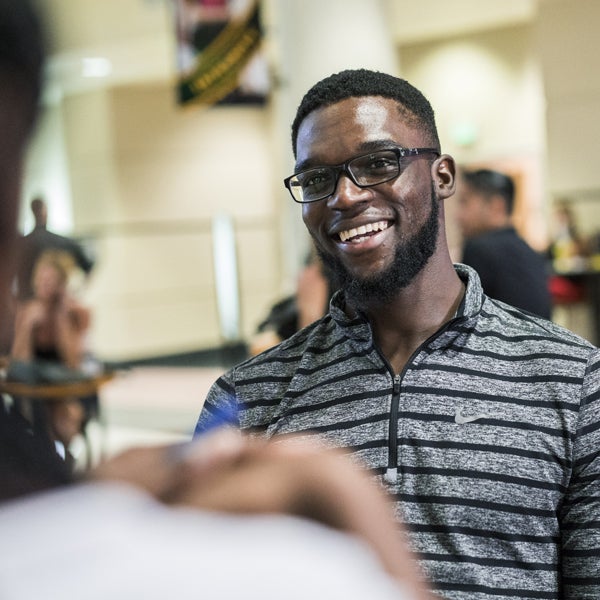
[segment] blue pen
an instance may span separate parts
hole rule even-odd
[[[222,407],[211,407],[208,418],[203,421],[200,427],[197,427],[194,433],[194,437],[208,433],[220,427],[228,425],[238,425],[238,420],[237,409],[235,403],[231,402]]]
[[[203,420],[202,427],[198,428],[194,431],[194,440],[174,445],[169,453],[171,458],[175,463],[186,459],[193,450],[195,446],[195,442],[210,433],[222,427],[230,426],[237,426],[238,422],[236,404],[233,402],[222,407],[211,407],[211,411],[208,418]]]

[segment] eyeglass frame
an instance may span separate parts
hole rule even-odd
[[[335,191],[337,187],[341,173],[345,173],[356,186],[362,189],[373,187],[382,183],[385,183],[399,177],[402,172],[401,161],[403,159],[429,154],[434,154],[439,157],[442,153],[436,148],[427,147],[407,148],[399,146],[386,147],[353,157],[338,165],[327,165],[311,167],[297,172],[284,179],[283,183],[290,193],[295,203],[302,204],[307,204],[320,201],[332,195]],[[393,152],[396,156],[398,167],[398,172],[392,176],[375,183],[365,184],[361,184],[357,182],[354,175],[349,168],[350,163],[356,160],[384,151]],[[299,175],[311,171],[320,169],[326,169],[333,170],[335,177],[333,188],[331,192],[319,198],[311,200],[297,200],[291,188],[291,180]]]

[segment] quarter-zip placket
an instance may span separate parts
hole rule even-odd
[[[397,440],[398,434],[398,417],[400,396],[401,380],[402,374],[398,374],[393,377],[393,383],[390,413],[389,433],[388,456],[388,465],[384,476],[384,480],[389,483],[394,483],[397,481],[398,469],[398,444]]]
[[[398,478],[398,431],[399,409],[402,381],[408,369],[422,350],[437,338],[444,334],[453,324],[465,319],[462,316],[453,318],[449,321],[439,330],[422,343],[412,354],[400,373],[396,375],[391,365],[378,347],[376,345],[377,350],[387,367],[392,377],[392,394],[390,410],[389,434],[388,445],[388,465],[383,479],[388,483],[396,483]]]

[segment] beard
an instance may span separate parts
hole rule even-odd
[[[408,239],[399,243],[396,248],[392,264],[383,271],[372,276],[360,279],[351,273],[337,257],[326,252],[317,246],[317,251],[323,263],[327,276],[333,283],[336,289],[343,289],[347,300],[357,307],[375,302],[379,304],[385,304],[394,299],[398,292],[407,287],[426,265],[436,248],[439,232],[439,207],[432,184],[430,200],[431,206],[429,217],[418,232]]]

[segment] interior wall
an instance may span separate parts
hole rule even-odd
[[[298,206],[293,204],[280,183],[294,162],[289,145],[289,124],[301,95],[319,77],[343,68],[363,66],[401,74],[425,92],[435,107],[443,146],[461,165],[494,165],[515,175],[522,184],[521,227],[530,242],[539,246],[545,243],[545,101],[539,59],[540,46],[554,45],[543,57],[544,75],[552,78],[553,64],[558,61],[557,81],[550,81],[549,119],[552,190],[569,191],[578,186],[598,187],[591,164],[594,135],[581,141],[596,107],[598,85],[590,64],[580,76],[572,66],[594,56],[584,35],[599,12],[593,0],[542,3],[541,36],[532,25],[520,24],[452,37],[445,34],[425,42],[402,43],[394,53],[392,13],[375,0],[311,0],[264,0],[268,17],[266,47],[269,51],[275,84],[272,100],[265,108],[236,107],[178,109],[173,98],[173,56],[169,54],[170,22],[164,3],[115,0],[105,3],[83,0],[75,6],[67,0],[60,0],[61,12],[69,17],[59,25],[64,60],[54,66],[76,68],[78,56],[68,54],[87,38],[99,42],[109,30],[111,57],[117,76],[109,86],[71,90],[55,102],[52,133],[31,164],[28,190],[41,187],[40,174],[55,148],[62,147],[63,190],[71,195],[73,234],[93,237],[98,264],[86,296],[95,313],[93,345],[102,357],[113,361],[215,347],[222,341],[218,325],[210,229],[212,217],[224,211],[233,217],[237,236],[243,337],[248,337],[274,301],[290,290],[305,235]],[[118,63],[124,48],[141,46],[137,59]],[[447,206],[451,245],[458,248],[450,200]],[[571,96],[560,81],[567,70],[576,83]],[[556,149],[572,122],[571,142]],[[135,20],[134,37],[124,23]],[[115,14],[124,18],[115,26]],[[57,147],[48,142],[55,135]]]
[[[60,103],[51,103],[46,105],[39,116],[35,136],[35,142],[31,144],[27,162],[22,191],[25,201],[20,215],[19,232],[28,232],[34,225],[33,215],[29,209],[29,201],[42,192],[47,202],[53,206],[52,210],[48,216],[48,225],[50,229],[58,233],[70,233],[73,229],[73,208],[71,202],[71,194],[69,184],[69,170],[68,157],[64,142],[64,124],[62,120],[62,107]]]
[[[270,37],[273,49],[272,62],[277,84],[274,118],[274,140],[278,151],[273,160],[279,171],[278,187],[282,178],[293,172],[294,159],[290,141],[291,124],[301,99],[311,86],[326,76],[349,68],[368,68],[393,73],[399,73],[399,59],[392,36],[387,4],[382,0],[304,0],[269,0],[266,4],[271,7],[272,23]],[[302,220],[300,207],[285,193],[282,224],[282,256],[285,262],[284,275],[286,289],[293,291],[299,267],[304,261],[310,249],[310,239]]]
[[[236,232],[241,306],[242,338],[250,334],[278,292],[279,270],[276,209],[268,161],[272,153],[268,110],[252,107],[178,108],[171,84],[154,84],[123,86],[68,96],[63,104],[67,153],[70,157],[70,178],[77,232],[93,238],[97,264],[85,297],[94,309],[93,347],[102,357],[113,360],[138,358],[217,347],[224,341],[219,328],[215,287],[211,227],[213,217],[222,213],[232,218]]]
[[[291,291],[308,242],[299,207],[291,201],[281,183],[293,164],[289,138],[290,123],[301,95],[319,78],[342,68],[361,66],[395,71],[396,56],[380,0],[331,0],[325,7],[320,0],[293,1],[265,0],[265,45],[275,77],[271,101],[266,107],[177,107],[174,100],[173,15],[166,2],[141,3],[133,0],[82,1],[74,5],[68,0],[43,0],[53,33],[54,59],[49,73],[61,127],[54,128],[55,144],[62,144],[67,166],[63,171],[63,183],[72,207],[72,235],[90,239],[98,262],[84,296],[94,312],[91,346],[105,360],[127,360],[215,347],[223,342],[218,320],[211,226],[212,218],[223,213],[232,217],[236,234],[240,301],[241,339],[248,339],[273,303]],[[84,58],[91,52],[107,58],[112,70],[110,81],[93,82],[78,75]],[[52,144],[37,145],[39,164],[48,163],[53,151]],[[33,168],[30,175],[43,193],[48,180]],[[355,43],[358,35],[367,28],[372,38],[368,45]],[[57,203],[49,199],[51,216]]]
[[[597,66],[598,48],[597,24],[600,20],[600,4],[595,0],[571,0],[567,2],[543,2],[540,6],[537,33],[545,84],[547,105],[546,118],[548,141],[548,200],[550,204],[557,200],[566,200],[570,202],[581,232],[587,235],[600,232],[600,171],[596,165],[600,127],[600,73]]]
[[[500,170],[512,175],[520,185],[515,221],[518,229],[533,246],[541,249],[547,244],[547,218],[544,193],[545,135],[544,124],[544,93],[540,67],[536,54],[534,28],[530,25],[518,25],[492,30],[400,46],[403,75],[424,92],[434,107],[443,151],[453,155],[460,167],[478,168],[483,166]],[[459,260],[462,241],[457,229],[454,213],[455,204],[451,198],[446,204],[448,238],[454,259]]]

